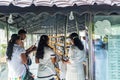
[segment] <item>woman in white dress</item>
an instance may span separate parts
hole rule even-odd
[[[54,66],[55,60],[55,54],[52,49],[51,46],[50,48],[48,44],[49,40],[49,39],[47,35],[42,35],[39,42],[36,54],[36,60],[35,58],[36,63],[38,63],[39,64],[38,69],[37,76],[37,80],[55,80],[54,77],[56,73],[55,72]]]
[[[96,39],[95,42],[95,80],[107,80],[106,73],[107,57],[107,53],[103,46],[104,45],[101,39]]]
[[[71,43],[72,41],[72,46],[70,47],[68,55],[69,59],[69,61],[67,65],[66,80],[85,80],[85,78],[83,64],[82,64],[85,58],[84,47],[80,39],[79,38],[78,34],[77,33],[73,33],[70,35]]]
[[[10,41],[9,41],[6,53],[8,64],[8,74],[9,80],[24,80],[24,77],[26,73],[26,69],[25,64],[27,63],[27,59],[25,53],[26,52],[24,48],[21,47],[21,41],[20,36],[16,35],[18,34],[13,34]]]

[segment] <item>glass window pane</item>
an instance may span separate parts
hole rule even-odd
[[[94,55],[94,71],[95,75],[94,76],[94,80],[119,80],[120,78],[120,62],[119,64],[120,58],[120,31],[119,33],[120,29],[120,17],[118,16],[95,16],[94,18],[94,22],[93,37],[93,41],[94,49],[93,47]]]

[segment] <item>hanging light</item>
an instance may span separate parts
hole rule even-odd
[[[8,23],[11,24],[14,22],[12,16],[12,14],[10,14],[8,19]]]
[[[69,20],[74,20],[74,18],[73,11],[71,11],[69,16]]]

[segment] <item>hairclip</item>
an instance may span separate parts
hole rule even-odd
[[[73,39],[78,38],[78,36],[74,36],[76,37],[73,37]]]

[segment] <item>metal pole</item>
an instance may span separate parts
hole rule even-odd
[[[55,23],[56,35],[56,42],[57,44],[57,39],[58,29],[57,25]],[[57,19],[56,22],[57,24]]]
[[[87,17],[89,16],[85,15],[85,47],[86,59],[86,79],[88,80],[89,75],[88,77],[89,73],[89,64],[88,60],[89,62],[88,53],[88,47],[87,49],[88,45],[88,41],[87,38],[88,40],[87,31],[86,27],[88,27],[87,23],[88,19]]]
[[[64,39],[64,56],[66,53],[66,43],[67,31],[68,21],[68,17],[66,16],[65,22],[65,26]]]
[[[58,25],[56,24],[57,22],[57,17],[56,15],[56,19],[55,23],[56,21],[55,26],[56,32],[56,36],[55,40],[56,40],[55,42],[57,43],[57,38],[58,30]],[[55,52],[57,52],[57,45],[55,45]]]
[[[7,39],[7,43],[8,45],[9,37],[9,25],[7,21],[7,17],[6,19],[6,23],[7,23],[6,29]]]
[[[50,35],[50,31],[51,33],[50,29],[50,25],[49,28],[49,37]]]
[[[52,28],[50,28],[50,36],[53,36],[52,32]],[[51,46],[52,44],[52,38],[50,37],[51,44],[50,42]]]
[[[79,30],[78,26],[77,17],[75,15],[75,20],[77,32],[78,36],[81,36],[79,34]]]
[[[32,42],[34,42],[33,35],[32,33],[31,36],[32,45],[34,45],[36,44]],[[32,59],[34,55],[34,51],[32,54]]]
[[[31,34],[31,40],[33,45],[34,43],[32,42],[34,42],[33,38],[33,34]]]
[[[89,80],[94,80],[94,76],[93,78],[94,74],[94,73],[93,70],[94,72],[93,67],[94,67],[93,64],[94,60],[93,62],[93,48],[92,50],[93,46],[92,35],[92,23],[93,19],[92,21],[93,17],[92,13],[90,13],[89,18],[89,24],[88,28],[89,38],[89,52],[90,50],[89,55]]]

